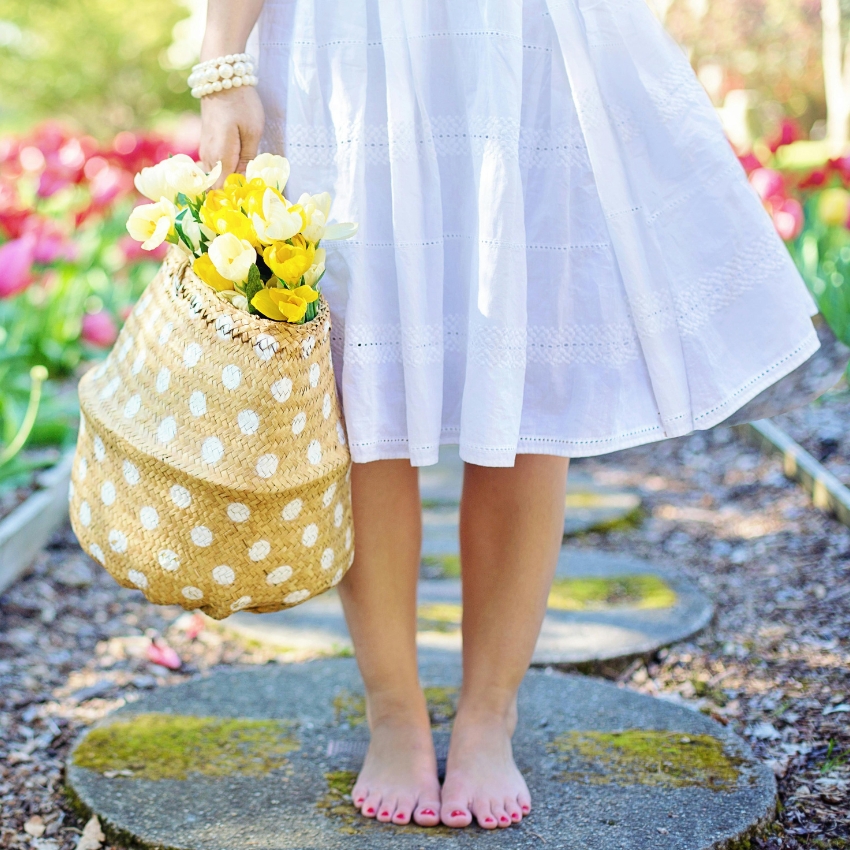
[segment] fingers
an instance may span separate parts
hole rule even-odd
[[[203,98],[201,102],[202,127],[199,154],[205,168],[210,171],[221,160],[222,166],[221,176],[217,182],[216,188],[220,187],[228,175],[237,172],[244,173],[247,163],[256,156],[264,122],[262,105],[254,88],[248,88],[219,93]]]

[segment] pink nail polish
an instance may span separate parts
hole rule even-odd
[[[462,817],[466,815],[467,814],[465,811],[461,810],[455,810],[451,812],[451,817]]]
[[[527,813],[530,811],[530,807],[526,805],[523,805],[522,808],[523,813]]]
[[[370,808],[366,810],[368,811],[365,813],[369,814],[373,814],[375,813],[375,809],[371,807]]]
[[[500,818],[500,822],[504,823],[508,823],[510,819],[505,816],[501,816]]]
[[[435,812],[433,810],[429,809],[423,809],[419,814],[431,816],[435,816]]]
[[[382,818],[383,817],[388,817],[389,815],[390,814],[386,811],[385,811],[381,813]]]
[[[488,817],[486,818],[485,819],[485,823],[490,823],[494,822],[494,819],[492,817]]]

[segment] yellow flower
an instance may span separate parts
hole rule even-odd
[[[823,191],[818,201],[818,214],[823,223],[827,225],[843,225],[847,221],[850,208],[848,201],[850,197],[847,191],[842,188],[833,188]]]
[[[261,313],[271,319],[293,323],[298,323],[305,317],[307,306],[307,301],[289,290],[273,288],[259,290],[251,300],[251,304]]]
[[[218,234],[230,233],[240,239],[248,241],[255,247],[260,247],[260,243],[256,232],[250,220],[245,214],[238,210],[232,209],[222,209],[210,215],[209,220],[211,229]]]
[[[216,269],[208,253],[204,253],[194,261],[192,268],[195,273],[202,281],[218,291],[227,291],[233,289],[233,282],[220,275]]]
[[[293,287],[297,285],[306,271],[313,265],[315,254],[315,248],[311,245],[304,247],[297,245],[290,245],[285,242],[278,242],[265,248],[263,252],[263,259],[274,274],[289,287]]]
[[[302,285],[291,291],[292,294],[303,299],[308,304],[317,300],[319,296],[318,292],[309,285]]]

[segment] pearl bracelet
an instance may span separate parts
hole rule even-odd
[[[257,86],[258,78],[254,75],[253,59],[248,53],[230,54],[195,65],[188,79],[192,97],[199,98],[224,90],[246,86]]]

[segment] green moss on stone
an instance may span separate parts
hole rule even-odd
[[[440,578],[459,578],[461,573],[459,555],[435,555],[425,556],[421,559],[423,565],[430,568],[438,569],[440,573]]]
[[[548,608],[556,610],[581,611],[617,607],[628,607],[644,609],[668,608],[675,604],[677,597],[675,592],[660,576],[650,573],[642,574],[636,573],[610,577],[576,577],[555,579],[548,600]]]
[[[347,725],[352,728],[360,725],[366,721],[366,707],[364,695],[354,693],[344,688],[334,697],[333,702],[335,721],[338,725]]]
[[[551,745],[551,750],[561,756],[566,763],[560,779],[592,784],[649,785],[672,787],[698,786],[717,791],[728,791],[734,789],[739,779],[743,760],[725,752],[723,742],[712,736],[653,730],[629,730],[620,732],[570,732],[558,736]]]
[[[150,713],[121,716],[109,724],[91,729],[73,753],[73,764],[100,773],[112,773],[150,780],[185,780],[192,774],[216,777],[232,775],[262,776],[287,764],[287,754],[300,748],[291,723],[275,720],[261,720]]]

